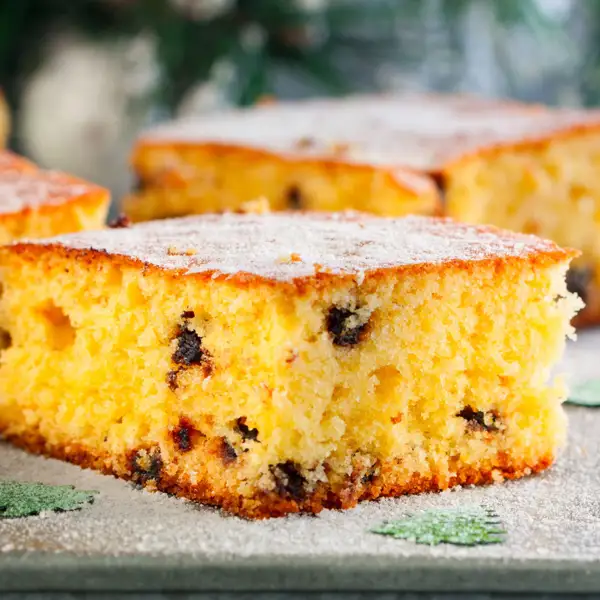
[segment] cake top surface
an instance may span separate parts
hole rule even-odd
[[[37,170],[34,164],[24,158],[9,151],[4,150],[0,152],[0,173],[4,173],[10,171],[27,171],[32,172]]]
[[[451,161],[486,148],[532,140],[543,140],[560,132],[582,127],[600,126],[600,111],[554,109],[460,96],[414,96],[358,96],[335,100],[317,100],[260,106],[167,123],[143,134],[141,143],[213,143],[258,149],[297,157],[315,157],[382,166],[403,166],[416,169],[438,170]]]
[[[15,213],[30,209],[34,209],[46,206],[59,205],[72,200],[90,191],[92,186],[62,173],[50,171],[21,171],[17,169],[9,169],[3,170],[0,161],[0,214]]]
[[[46,240],[27,242],[36,245],[57,245],[71,249],[100,251],[131,258],[160,268],[180,270],[187,274],[212,272],[213,277],[245,273],[271,280],[288,281],[312,276],[320,272],[355,275],[359,278],[369,271],[406,265],[460,261],[477,261],[498,257],[528,257],[541,253],[552,253],[565,258],[570,255],[551,242],[531,236],[500,231],[492,228],[460,224],[447,219],[422,217],[384,218],[348,213],[289,213],[204,215],[143,223],[127,228],[70,234]]]

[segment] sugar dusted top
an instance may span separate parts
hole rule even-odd
[[[339,100],[320,100],[262,106],[169,123],[149,131],[142,136],[142,142],[157,143],[223,144],[267,151],[294,158],[317,157],[353,163],[392,167],[402,166],[422,170],[438,170],[451,161],[483,149],[530,140],[539,140],[576,127],[600,126],[600,111],[549,110],[542,107],[456,96],[357,96]]]
[[[29,209],[36,209],[43,206],[64,204],[90,191],[91,186],[61,173],[48,171],[33,171],[27,172],[16,169],[7,169],[3,171],[0,165],[0,214],[16,213]]]
[[[503,232],[495,229],[459,224],[450,220],[422,217],[384,218],[348,213],[288,213],[204,215],[143,223],[127,228],[70,234],[28,244],[57,245],[73,249],[100,251],[135,259],[160,268],[182,270],[188,274],[212,271],[213,276],[247,273],[267,279],[285,281],[312,276],[319,272],[354,275],[359,279],[371,270],[426,263],[444,263],[452,261],[477,261],[493,257],[526,257],[540,253],[564,254],[555,244],[532,236]]]
[[[0,173],[15,172],[32,172],[37,170],[36,166],[28,160],[9,151],[4,150],[0,152]]]

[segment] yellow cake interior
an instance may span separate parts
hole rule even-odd
[[[597,175],[600,168],[600,134],[594,131],[555,138],[549,143],[530,144],[516,147],[509,151],[501,149],[459,162],[447,169],[445,187],[448,215],[462,221],[472,223],[492,223],[498,227],[535,234],[551,239],[560,245],[577,248],[582,251],[582,256],[574,261],[576,266],[590,268],[596,283],[600,287],[600,182]]]
[[[434,185],[423,178],[399,172],[397,180],[394,171],[332,161],[288,160],[271,154],[239,149],[222,149],[212,146],[192,146],[173,149],[168,146],[156,146],[141,151],[135,165],[142,184],[141,189],[124,200],[123,210],[135,221],[238,209],[244,203],[263,196],[269,200],[272,210],[285,210],[294,209],[335,211],[354,209],[381,215],[398,216],[410,214],[437,214],[440,208],[438,195]],[[404,180],[407,176],[414,180],[414,189],[408,189]]]
[[[0,307],[1,325],[10,335],[0,369],[0,430],[16,441],[41,440],[46,451],[75,459],[82,454],[97,457],[93,465],[166,490],[166,481],[178,481],[175,490],[250,516],[269,516],[273,497],[300,504],[324,488],[350,506],[363,496],[413,492],[412,482],[422,479],[438,490],[461,481],[459,474],[473,469],[501,479],[504,473],[520,476],[550,463],[566,437],[562,382],[550,380],[550,369],[560,357],[578,301],[564,289],[567,262],[534,264],[526,260],[492,261],[436,269],[369,276],[359,285],[342,280],[325,289],[310,287],[297,294],[284,286],[261,285],[239,286],[232,282],[183,277],[102,258],[75,261],[50,250],[32,254],[2,251],[3,294]],[[175,361],[183,333],[192,341],[202,339],[193,365]],[[345,315],[335,335],[331,332],[336,316]]]

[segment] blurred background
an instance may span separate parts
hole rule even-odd
[[[46,167],[63,169],[105,185],[118,197],[130,186],[126,157],[139,130],[174,116],[201,114],[232,105],[249,105],[261,100],[344,94],[351,92],[437,90],[447,92],[467,92],[568,106],[600,104],[600,0],[0,0],[0,83],[5,99],[3,113],[11,122],[10,146]]]

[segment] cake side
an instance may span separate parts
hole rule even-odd
[[[104,226],[110,200],[109,192],[102,188],[63,173],[39,170],[30,162],[17,156],[5,154],[0,160],[0,243],[7,243],[18,238],[38,238],[89,229],[98,229]]]
[[[302,276],[302,266],[257,264],[258,248],[248,260],[246,276],[218,271],[209,263],[193,268],[191,255],[170,255],[171,234],[158,242],[157,223],[123,230],[64,236],[61,243],[20,243],[0,250],[4,291],[0,306],[0,320],[10,339],[0,367],[0,426],[6,437],[26,447],[116,474],[152,488],[166,490],[253,518],[352,506],[361,499],[446,488],[460,483],[480,483],[525,475],[550,465],[564,439],[565,421],[560,403],[565,394],[560,382],[548,382],[549,371],[560,355],[577,302],[565,289],[564,274],[572,254],[540,241],[514,250],[513,235],[496,233],[498,246],[473,249],[469,228],[442,221],[442,231],[429,222],[426,230],[445,234],[434,248],[438,258],[443,247],[446,261],[418,262],[426,252],[410,235],[400,264],[388,265],[375,247],[349,264],[361,266],[370,257],[379,261],[379,268],[365,269],[360,277],[337,255],[329,256],[318,246],[328,272]],[[349,217],[359,230],[367,229],[372,247],[387,240],[386,220]],[[256,216],[233,216],[185,220],[210,223],[213,230],[226,221],[255,223]],[[357,244],[336,218],[336,243]],[[300,228],[315,233],[315,224],[329,220],[308,215]],[[245,248],[234,241],[232,251],[238,263]],[[152,248],[144,247],[136,233],[152,241]],[[264,228],[261,234],[266,241],[276,229]],[[379,223],[382,242],[369,227]],[[471,241],[471,258],[462,244]],[[409,231],[420,231],[412,218]],[[392,243],[385,256],[397,254]],[[157,260],[157,245],[166,255]],[[280,224],[290,217],[271,217]],[[216,251],[209,240],[210,259]]]
[[[319,210],[326,211],[352,209],[392,216],[411,214],[437,215],[442,211],[436,185],[427,178],[397,166],[378,169],[368,165],[349,163],[343,159],[346,150],[342,144],[325,160],[287,156],[257,149],[210,143],[197,145],[140,143],[132,156],[132,163],[139,181],[136,191],[124,199],[123,210],[136,221],[238,209],[246,202],[262,196],[267,197],[273,210]]]

